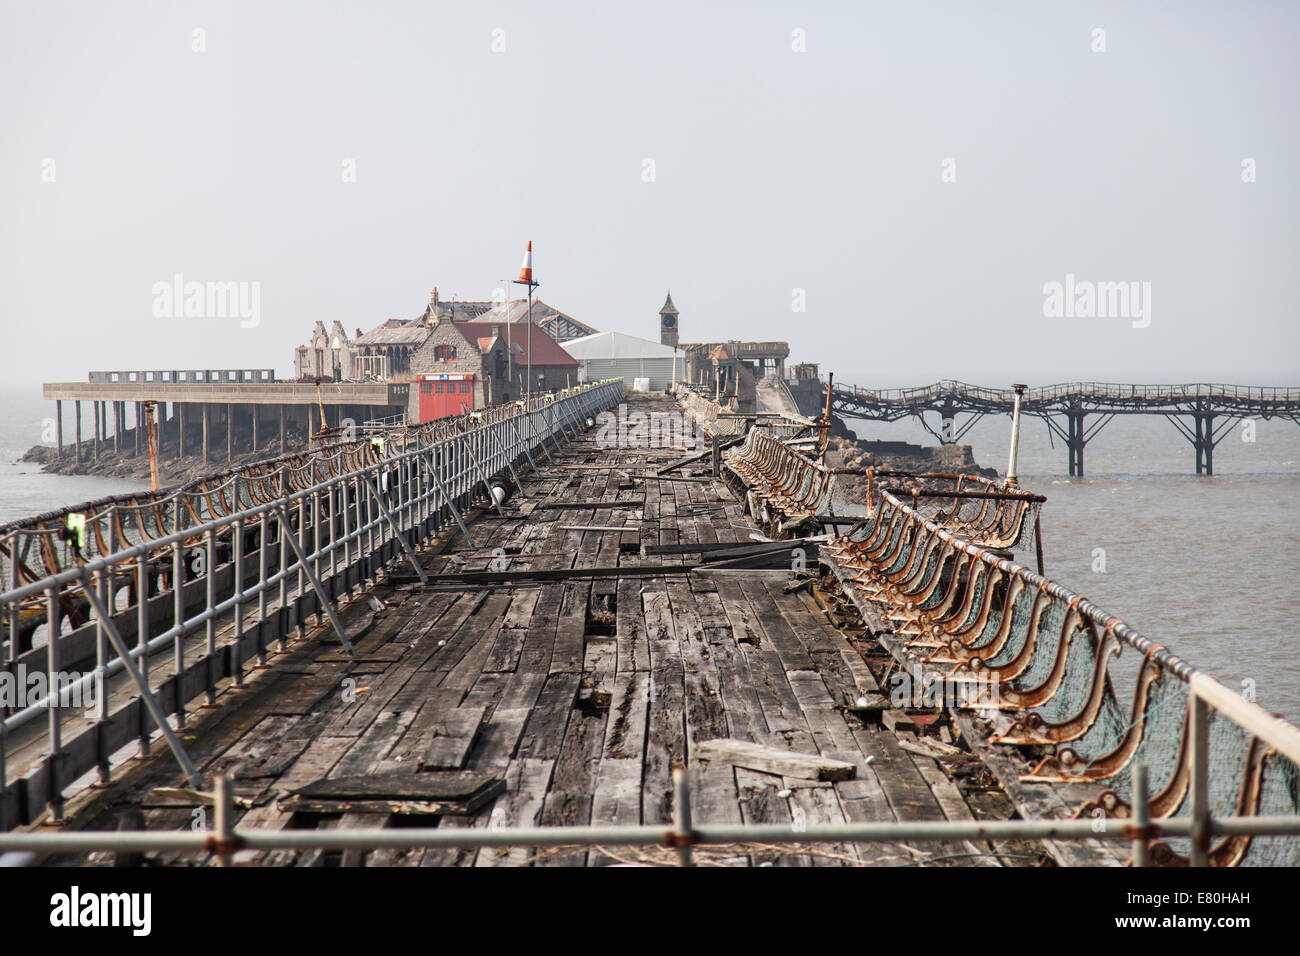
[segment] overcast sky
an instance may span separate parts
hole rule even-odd
[[[283,375],[316,319],[362,328],[419,312],[436,284],[444,297],[482,299],[517,272],[525,242],[533,239],[541,298],[591,325],[658,339],[657,312],[669,287],[681,314],[682,340],[789,339],[793,355],[860,384],[918,384],[949,376],[986,384],[1091,380],[1300,384],[1296,301],[1300,286],[1300,6],[1294,3],[765,3],[55,2],[0,1],[0,269],[3,346],[16,380],[81,380],[89,368],[273,367]],[[258,283],[258,319],[158,313],[154,286],[179,274],[189,281]],[[1075,282],[1136,282],[1145,316],[1045,316],[1045,285]]]

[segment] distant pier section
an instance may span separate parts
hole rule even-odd
[[[160,433],[174,439],[173,450],[177,458],[202,453],[204,463],[214,460],[223,446],[227,462],[239,450],[255,450],[278,433],[280,454],[286,452],[286,433],[290,424],[312,435],[350,420],[357,423],[400,415],[407,409],[410,392],[409,382],[323,382],[319,385],[277,380],[272,369],[241,368],[237,369],[91,371],[84,382],[56,382],[43,384],[43,398],[56,403],[56,438],[60,457],[72,453],[79,461],[98,458],[101,448],[139,453],[146,442],[146,408],[152,403]],[[65,424],[71,425],[71,449],[65,449]],[[72,423],[65,423],[64,403],[72,404]],[[86,424],[82,405],[87,404],[90,422]],[[86,432],[91,440],[83,443]]]
[[[1022,414],[1041,418],[1066,445],[1071,477],[1084,475],[1084,447],[1118,414],[1164,415],[1191,444],[1196,454],[1196,474],[1213,475],[1213,449],[1241,420],[1283,418],[1300,424],[1300,387],[1246,386],[1202,383],[1165,385],[1095,383],[1067,383],[1034,388],[1022,387]],[[988,414],[1012,414],[1017,389],[980,387],[956,381],[945,381],[917,388],[875,390],[837,383],[832,389],[831,412],[841,418],[891,422],[912,415],[928,432],[945,444],[958,442],[976,421]],[[942,427],[938,432],[924,419],[927,412],[938,413]],[[958,414],[969,416],[958,426]]]

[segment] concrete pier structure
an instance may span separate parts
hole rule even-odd
[[[264,436],[263,417],[270,409],[279,421],[279,453],[285,453],[287,427],[298,424],[309,435],[319,431],[322,407],[326,423],[335,428],[349,419],[359,424],[368,419],[400,415],[407,410],[410,393],[409,383],[327,383],[319,386],[284,382],[242,382],[138,381],[45,382],[43,397],[56,403],[56,438],[62,456],[64,403],[72,403],[75,417],[74,454],[78,463],[82,463],[82,403],[89,402],[92,420],[92,438],[88,450],[91,460],[99,459],[101,444],[108,444],[109,406],[113,409],[112,451],[122,453],[130,443],[136,455],[148,453],[142,404],[150,401],[158,404],[159,448],[168,443],[173,459],[201,453],[204,463],[212,462],[224,436],[226,461],[231,461],[240,450],[258,450]],[[135,405],[133,434],[127,435],[127,404]],[[199,435],[188,434],[198,426]]]

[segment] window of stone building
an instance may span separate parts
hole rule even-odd
[[[452,345],[436,345],[434,352],[434,357],[436,361],[456,361],[456,348]]]

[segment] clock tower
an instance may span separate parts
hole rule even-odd
[[[659,311],[660,318],[661,344],[675,348],[678,343],[678,311],[675,307],[669,293],[663,306]]]

